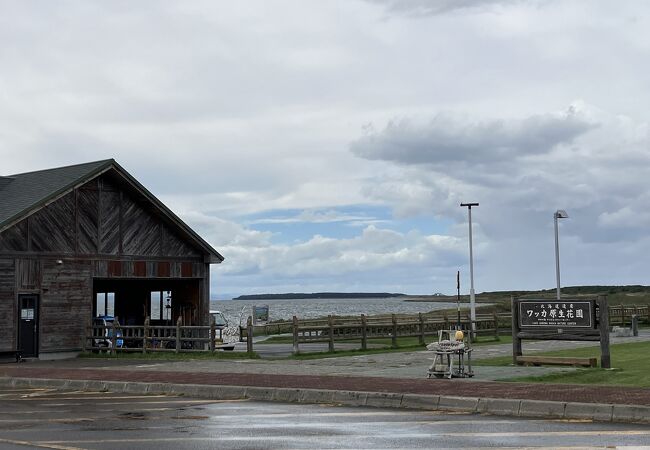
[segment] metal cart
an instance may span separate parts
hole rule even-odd
[[[468,342],[464,339],[459,341],[455,340],[455,333],[459,330],[439,330],[438,341],[428,345],[427,349],[436,353],[434,360],[428,371],[427,377],[446,378],[450,379],[453,377],[461,378],[474,376],[471,365],[471,354],[472,350]]]

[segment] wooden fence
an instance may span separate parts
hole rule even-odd
[[[183,326],[181,317],[174,326],[150,325],[150,318],[146,319],[144,325],[121,325],[117,321],[104,325],[91,324],[87,326],[83,346],[83,351],[106,351],[112,354],[119,352],[139,352],[143,353],[154,352],[215,352],[223,342],[222,330],[217,328],[214,322],[209,326]],[[247,351],[252,351],[252,347]]]
[[[632,316],[634,315],[638,317],[639,322],[650,323],[650,309],[648,305],[609,305],[609,325],[619,325],[623,326],[631,324]]]
[[[437,336],[439,330],[456,328],[458,319],[456,314],[443,311],[416,315],[396,315],[345,317],[330,316],[326,319],[299,319],[294,316],[292,321],[274,322],[261,327],[253,327],[249,316],[246,327],[240,327],[240,340],[247,342],[247,352],[253,353],[253,334],[269,334],[292,333],[293,353],[299,353],[301,344],[327,341],[329,351],[334,351],[335,342],[360,341],[362,349],[367,349],[369,338],[391,338],[391,347],[397,347],[397,339],[404,337],[417,337],[420,344],[424,345],[426,336]],[[183,326],[180,319],[174,326],[151,325],[148,317],[142,326],[122,325],[116,322],[105,326],[87,325],[83,351],[134,352],[215,352],[223,342],[222,330],[217,328],[214,323],[209,326]],[[511,328],[511,312],[494,313],[476,313],[474,338],[478,335],[496,335],[500,333],[509,333]],[[626,325],[631,323],[632,316],[636,315],[640,322],[650,323],[650,309],[647,305],[637,306],[609,305],[609,325]],[[471,320],[464,310],[461,316],[461,329],[471,331]]]
[[[412,337],[417,337],[420,344],[425,345],[425,336],[437,336],[439,330],[447,330],[457,325],[457,319],[444,313],[427,315],[421,313],[415,316],[378,316],[368,317],[364,315],[357,317],[348,317],[342,318],[331,316],[324,320],[300,320],[294,316],[292,323],[293,353],[297,354],[300,350],[300,344],[320,342],[328,342],[328,351],[334,351],[335,342],[354,341],[360,341],[362,350],[367,349],[368,339],[379,338],[390,338],[392,347],[397,348],[397,338]],[[492,334],[496,337],[501,329],[506,330],[505,326],[509,323],[509,315],[498,314],[495,312],[491,314],[476,314],[474,335]],[[467,315],[462,315],[460,326],[462,330],[471,330],[471,321]]]

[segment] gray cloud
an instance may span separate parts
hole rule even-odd
[[[452,162],[464,162],[468,164],[493,164],[521,157],[547,153],[560,144],[569,144],[577,137],[596,126],[575,113],[571,107],[566,113],[558,115],[552,114],[530,116],[522,120],[495,120],[471,121],[465,118],[446,114],[439,114],[427,124],[419,125],[408,119],[390,122],[381,132],[371,131],[365,136],[351,144],[351,153],[366,159],[392,161],[405,164],[442,164]]]
[[[402,14],[410,16],[426,16],[443,14],[460,10],[493,8],[499,6],[509,5],[522,2],[524,0],[367,0],[373,3],[384,5],[388,12]]]

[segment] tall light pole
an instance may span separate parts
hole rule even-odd
[[[479,203],[461,203],[460,206],[469,208],[468,209],[469,227],[469,244],[470,266],[470,309],[471,329],[473,333],[475,330],[475,322],[476,318],[475,301],[474,281],[473,274],[473,256],[472,233],[472,221],[471,210],[473,206],[479,206]]]
[[[559,301],[561,296],[560,287],[560,274],[559,251],[558,223],[558,219],[565,218],[569,217],[565,210],[557,210],[554,214],[555,245],[556,269],[556,280],[557,284],[556,293],[556,297]]]

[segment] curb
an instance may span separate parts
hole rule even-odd
[[[373,392],[242,386],[182,384],[53,379],[0,377],[0,387],[19,387],[54,388],[66,390],[99,391],[108,391],[117,393],[174,395],[213,400],[237,400],[246,399],[258,401],[268,401],[310,404],[332,404],[344,406],[359,406],[385,408],[396,408],[418,410],[478,413],[527,418],[558,419],[584,419],[602,422],[650,423],[650,407],[646,406],[571,402],[560,402],[518,399],[487,398],[389,393]]]

